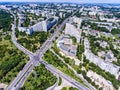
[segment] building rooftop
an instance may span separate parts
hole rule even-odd
[[[67,45],[72,45],[72,40],[69,38],[63,38],[64,44]]]

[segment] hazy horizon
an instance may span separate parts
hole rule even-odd
[[[93,0],[95,1],[91,0],[20,0],[22,1],[18,0],[0,0],[0,2],[62,2],[75,3],[120,3],[120,0],[103,0],[105,1],[101,0]]]

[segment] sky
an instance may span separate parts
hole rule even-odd
[[[120,0],[0,0],[0,2],[69,2],[82,3],[120,3]]]

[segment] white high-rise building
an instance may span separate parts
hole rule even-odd
[[[78,26],[76,27],[79,29],[81,25],[82,21],[82,19],[74,16],[73,18],[72,18],[74,23],[77,23]]]
[[[31,27],[34,32],[37,31],[43,31],[47,32],[47,26],[46,21],[42,21],[32,26]]]
[[[46,21],[42,21],[42,25],[43,31],[47,32],[47,25]]]
[[[63,17],[63,13],[61,11],[59,15],[60,17],[61,19]]]
[[[65,34],[69,34],[70,36],[74,36],[77,40],[77,42],[80,42],[80,33],[79,28],[78,30],[75,26],[68,23],[66,23]]]

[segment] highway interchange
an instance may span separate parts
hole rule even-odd
[[[57,76],[58,75],[66,80],[75,86],[80,90],[89,90],[89,89],[73,79],[59,70],[57,69],[53,66],[47,63],[46,61],[42,60],[42,57],[46,51],[50,48],[51,48],[52,44],[55,39],[55,37],[57,37],[60,33],[60,32],[69,19],[70,17],[64,20],[64,21],[61,25],[57,26],[60,28],[57,28],[52,36],[47,40],[46,41],[39,50],[38,49],[36,53],[33,53],[26,49],[21,45],[17,42],[16,35],[15,36],[16,20],[16,16],[12,13],[14,17],[14,24],[12,26],[12,40],[16,47],[22,51],[29,56],[30,60],[28,62],[24,67],[18,74],[17,76],[11,83],[8,87],[7,90],[17,90],[22,87],[24,83],[27,78],[31,73],[33,69],[36,65],[40,63],[45,65],[45,67],[55,75]]]

